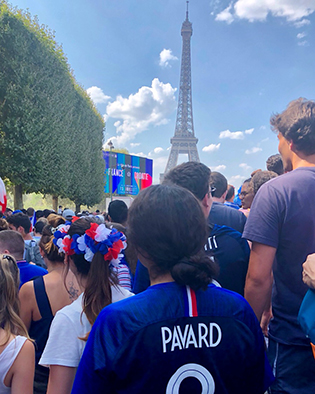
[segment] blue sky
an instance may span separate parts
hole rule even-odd
[[[265,169],[265,162],[268,156],[277,152],[277,136],[270,130],[269,121],[271,114],[282,111],[290,101],[299,97],[315,98],[315,53],[313,43],[315,19],[315,0],[191,0],[189,6],[189,18],[193,25],[192,48],[192,90],[194,125],[200,160],[214,170],[222,172],[236,187],[256,168]],[[186,0],[148,0],[13,0],[12,4],[23,9],[28,8],[32,15],[37,15],[40,22],[55,31],[56,41],[61,44],[77,80],[89,92],[99,111],[106,118],[106,129],[105,140],[111,139],[116,147],[123,147],[133,154],[143,155],[154,159],[154,181],[158,182],[159,174],[164,171],[175,126],[182,42],[180,32],[185,16]],[[185,161],[185,157],[180,157],[180,161]]]

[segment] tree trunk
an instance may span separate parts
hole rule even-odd
[[[80,212],[81,210],[81,204],[77,203],[75,205],[75,212],[76,214]]]
[[[13,189],[14,195],[14,210],[23,209],[23,197],[22,190],[22,186],[21,184],[19,185],[14,185],[14,191]]]
[[[57,214],[58,210],[58,197],[57,195],[53,195],[52,198],[52,208]]]

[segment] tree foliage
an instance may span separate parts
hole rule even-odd
[[[104,124],[101,116],[84,90],[75,80],[61,47],[56,44],[53,33],[45,26],[39,24],[37,18],[32,18],[29,13],[13,8],[5,1],[0,0],[0,156],[0,176],[8,178],[13,184],[22,185],[23,192],[37,192],[52,194],[70,198],[77,204],[93,205],[99,202],[103,195],[103,172],[102,145]]]

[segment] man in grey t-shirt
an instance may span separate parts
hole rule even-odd
[[[300,305],[308,287],[302,282],[302,265],[308,254],[315,252],[315,199],[310,196],[315,196],[315,102],[301,99],[291,102],[285,111],[271,119],[271,125],[278,134],[279,144],[278,148],[283,160],[284,168],[287,173],[269,181],[262,186],[255,197],[242,237],[252,241],[252,247],[245,289],[245,296],[263,327],[269,304],[273,281],[272,308],[273,318],[270,323],[268,356],[277,380],[271,387],[271,393],[309,394],[315,392],[315,365],[309,341],[305,336],[298,323],[297,316]]]

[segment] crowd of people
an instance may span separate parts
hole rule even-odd
[[[166,173],[162,185],[154,185],[140,192],[129,208],[123,201],[115,200],[109,204],[107,213],[85,211],[76,214],[71,209],[14,211],[7,209],[0,220],[0,393],[46,393],[50,394],[91,393],[179,393],[257,394],[269,393],[308,394],[315,392],[315,362],[310,341],[298,322],[299,309],[307,290],[315,287],[315,203],[312,197],[315,190],[315,102],[299,99],[290,103],[285,111],[272,117],[271,124],[279,139],[279,153],[268,158],[265,169],[255,170],[243,183],[237,192],[224,176],[201,163],[189,162],[179,165]]]

